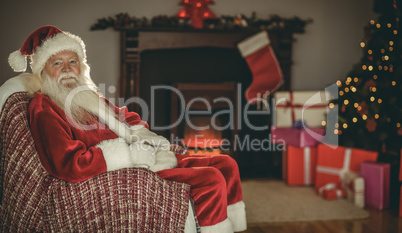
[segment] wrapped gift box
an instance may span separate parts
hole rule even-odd
[[[364,161],[376,161],[378,156],[378,152],[367,151],[360,149],[355,149],[347,148],[340,146],[336,146],[323,144],[319,144],[317,152],[317,160],[316,175],[315,186],[316,192],[321,187],[329,183],[335,183],[341,185],[345,185],[341,183],[347,171],[360,172],[360,163]]]
[[[384,163],[380,163],[365,161],[360,164],[360,175],[364,178],[365,182],[365,206],[372,207],[381,210],[389,207],[390,189],[390,164]]]
[[[308,127],[314,128],[323,126],[322,123],[326,118],[327,109],[330,98],[329,92],[321,91],[297,91],[293,92],[285,91],[279,91],[274,94],[273,100],[273,104],[272,125],[276,127],[291,127],[293,123],[300,120],[305,122]]]
[[[316,160],[317,148],[315,147],[311,147],[300,148],[292,146],[287,146],[287,149],[283,151],[283,177],[288,185],[314,185],[315,175]]]
[[[272,143],[277,144],[282,144],[299,147],[316,147],[325,134],[325,128],[309,128],[313,133],[310,132],[305,129],[301,129],[289,127],[271,127],[271,139]]]
[[[364,196],[365,186],[364,178],[360,176],[358,175],[360,174],[353,172],[349,171],[345,174],[345,178],[346,190],[347,199],[352,202],[357,206],[361,208],[364,208],[365,204],[365,200]]]
[[[346,191],[345,189],[340,187],[334,183],[328,183],[328,184],[324,186],[319,189],[319,195],[324,198],[328,200],[341,199],[346,197]]]

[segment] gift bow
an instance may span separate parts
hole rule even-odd
[[[334,183],[327,183],[327,184],[319,188],[319,195],[322,196],[323,196],[323,192],[326,191],[334,190],[336,193],[338,199],[342,198],[342,190],[336,187],[338,186]]]
[[[321,166],[318,165],[316,169],[317,172],[320,172],[332,174],[339,175],[340,178],[342,182],[342,186],[345,187],[344,180],[346,174],[349,170],[351,158],[351,152],[352,152],[351,148],[346,148],[345,152],[344,161],[342,169],[338,169],[329,167]]]

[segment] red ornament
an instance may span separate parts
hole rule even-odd
[[[361,114],[361,115],[369,113],[368,112],[368,107],[366,102],[364,101],[363,101],[359,103],[358,113]]]
[[[373,61],[373,57],[371,56],[370,56],[367,58],[371,61]]]
[[[184,9],[180,10],[175,16],[179,18],[183,18],[190,19],[194,28],[203,28],[204,26],[204,19],[218,18],[217,17],[210,9],[209,9],[207,5],[213,4],[215,3],[211,0],[184,0],[179,4],[184,6]]]
[[[346,108],[344,104],[341,109],[342,112],[345,112],[346,110]]]
[[[402,127],[401,127],[397,130],[397,134],[401,136],[402,136]]]
[[[373,119],[368,119],[366,122],[366,127],[369,133],[370,132],[374,132],[376,128],[377,124],[377,122]]]

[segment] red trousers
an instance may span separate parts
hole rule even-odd
[[[227,206],[242,201],[242,192],[238,166],[234,159],[227,155],[178,155],[178,168],[163,170],[156,173],[165,179],[185,183],[191,185],[190,194],[195,204],[195,209],[200,226],[211,226],[224,221],[227,217]]]

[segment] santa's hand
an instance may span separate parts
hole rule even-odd
[[[133,167],[144,167],[149,168],[155,165],[156,161],[156,151],[154,147],[150,145],[145,144],[138,142],[136,142],[129,145],[131,162],[133,165]]]
[[[169,151],[159,150],[156,153],[156,160],[154,165],[149,167],[150,170],[154,172],[160,171],[162,170],[169,169],[177,167],[177,160],[173,152]]]
[[[136,125],[130,127],[130,134],[126,140],[128,144],[139,142],[143,144],[146,144],[154,146],[154,148],[158,148],[162,150],[169,150],[170,148],[170,142],[165,138],[151,131],[142,125]]]

